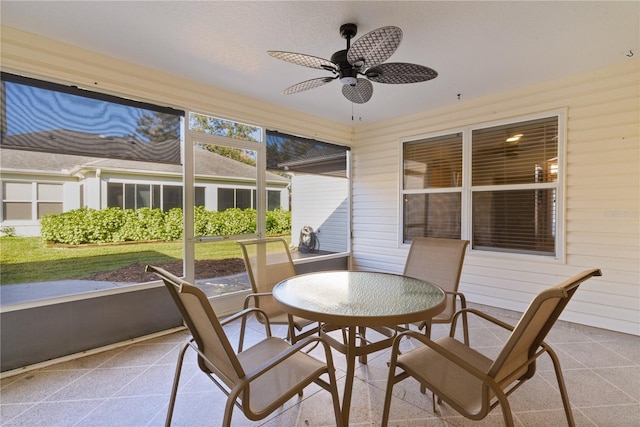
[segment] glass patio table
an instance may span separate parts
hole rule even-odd
[[[399,275],[375,272],[337,271],[329,271],[298,275],[278,283],[273,290],[273,296],[279,307],[289,314],[324,323],[321,333],[335,349],[346,355],[347,366],[342,403],[343,424],[348,427],[352,388],[354,379],[356,357],[360,357],[361,363],[366,363],[366,355],[391,346],[396,332],[396,326],[426,320],[440,313],[445,308],[445,293],[437,285],[424,281]],[[383,334],[386,338],[373,342],[366,341],[366,328],[372,328]],[[327,333],[343,327],[343,342],[335,339]]]

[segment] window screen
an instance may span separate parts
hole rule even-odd
[[[182,111],[175,110],[88,91],[8,74],[2,73],[1,89],[3,98],[1,147],[27,150],[133,160],[180,164],[180,135]]]
[[[350,149],[346,147],[291,135],[275,131],[267,130],[267,155],[267,169],[273,171],[279,171],[326,175],[341,177],[347,177],[347,153]]]

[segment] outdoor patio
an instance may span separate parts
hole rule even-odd
[[[72,360],[1,379],[0,425],[52,426],[163,426],[177,356],[181,343],[189,336],[185,330]],[[559,322],[546,339],[559,354],[566,381],[577,426],[635,426],[640,418],[640,337]],[[552,366],[548,357],[540,358],[537,375],[511,396],[516,426],[562,426],[566,424]],[[187,426],[220,425],[225,399],[220,390],[199,372],[195,363],[195,353],[188,351],[176,405],[173,424]],[[443,403],[436,415],[431,410],[431,394],[421,395],[418,384],[409,379],[395,386],[390,425],[415,426],[490,426],[502,424],[500,409],[496,408],[486,420],[474,422],[461,418]],[[380,424],[386,379],[389,349],[371,355],[367,365],[358,365],[350,421],[353,426],[375,426]],[[310,386],[301,399],[295,398],[266,420],[254,423],[246,420],[239,410],[234,413],[233,426],[326,426],[334,423],[328,394],[316,386]],[[470,325],[471,345],[493,355],[505,337],[504,332],[474,320]],[[515,323],[518,313],[476,306],[510,323]],[[334,352],[339,384],[344,376],[344,356]],[[250,342],[261,339],[263,328],[256,322],[251,325]],[[232,342],[237,339],[239,323],[234,323],[226,328]],[[434,337],[447,333],[445,326],[435,325]],[[276,327],[273,334],[284,337],[284,328]],[[407,351],[416,342],[409,340],[405,345]]]

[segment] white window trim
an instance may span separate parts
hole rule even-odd
[[[0,213],[2,223],[5,225],[17,225],[29,223],[37,224],[41,221],[38,217],[38,205],[40,202],[45,203],[60,203],[64,206],[64,182],[58,181],[49,181],[25,179],[4,179],[0,181],[0,196],[2,204],[2,213]],[[14,219],[12,220],[4,218],[4,203],[30,203],[31,218],[27,219]],[[19,183],[30,184],[31,190],[29,199],[5,199],[4,185],[8,183]],[[38,184],[61,185],[63,193],[61,199],[39,198],[38,189]]]
[[[532,254],[503,252],[474,249],[470,245],[468,251],[475,255],[493,258],[500,258],[543,261],[547,262],[566,263],[565,232],[566,234],[565,213],[566,175],[567,107],[520,116],[512,117],[491,121],[454,127],[447,129],[400,139],[398,147],[399,157],[399,169],[398,226],[397,237],[398,247],[409,247],[411,244],[403,242],[404,226],[404,208],[403,200],[405,194],[426,193],[422,190],[403,190],[403,184],[404,164],[403,147],[405,143],[457,133],[462,133],[463,166],[463,178],[462,187],[458,190],[462,192],[461,207],[461,239],[472,240],[472,190],[479,190],[483,188],[479,186],[472,188],[471,183],[471,166],[472,132],[475,130],[556,116],[558,120],[558,179],[557,183],[536,184],[536,188],[557,188],[556,226],[555,245],[556,252],[555,256]],[[428,193],[455,192],[455,188],[435,189],[429,189]],[[513,188],[526,188],[527,184],[522,185],[514,185]]]

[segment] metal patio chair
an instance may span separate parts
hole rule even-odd
[[[467,246],[469,241],[456,239],[425,237],[415,237],[412,241],[405,265],[403,275],[434,283],[443,289],[446,295],[446,307],[441,313],[418,324],[419,329],[425,328],[425,335],[430,336],[432,324],[438,323],[447,324],[451,322],[456,311],[457,300],[460,300],[460,305],[462,309],[466,308],[466,300],[464,294],[458,291],[459,283]],[[467,317],[464,311],[462,317],[462,323],[464,335],[464,343],[469,345]]]
[[[392,349],[382,420],[382,426],[388,425],[392,392],[395,384],[411,376],[433,393],[433,409],[436,413],[436,400],[445,402],[464,417],[474,420],[482,420],[495,406],[501,405],[504,421],[507,426],[514,426],[508,396],[534,375],[538,356],[547,353],[552,360],[568,424],[575,426],[558,357],[544,339],[581,283],[591,277],[601,275],[601,270],[591,268],[555,286],[542,291],[531,303],[515,327],[474,309],[464,309],[455,314],[451,327],[450,336],[432,340],[428,337],[415,331],[405,331],[395,339]],[[464,312],[478,316],[512,332],[501,351],[494,361],[454,338],[457,317]],[[423,344],[408,352],[399,355],[399,346],[402,339],[409,336]]]
[[[281,238],[270,238],[240,241],[237,242],[241,248],[253,293],[246,297],[244,304],[245,309],[252,305],[261,309],[266,315],[270,324],[287,325],[288,329],[287,338],[293,343],[308,336],[318,333],[318,328],[310,328],[304,331],[302,330],[315,322],[290,315],[279,309],[273,299],[272,292],[274,286],[281,281],[296,275],[294,264],[286,241]],[[241,327],[238,351],[242,351],[246,322],[246,318],[243,318]],[[256,315],[259,322],[264,323],[266,319],[261,314]]]
[[[235,353],[223,329],[223,325],[260,310],[256,307],[244,310],[220,322],[206,296],[200,289],[158,267],[147,266],[146,271],[155,273],[161,278],[178,308],[192,336],[182,347],[178,357],[166,422],[166,427],[171,424],[183,361],[187,349],[192,348],[197,354],[198,366],[227,396],[222,426],[230,426],[234,407],[238,407],[248,419],[254,421],[263,419],[296,395],[300,395],[309,384],[315,383],[331,393],[336,424],[342,426],[337,385],[330,346],[319,336],[309,337],[292,345],[279,338],[272,337],[268,320],[264,323],[267,337],[244,351]],[[325,351],[326,363],[316,359],[302,351],[306,346],[320,343]],[[328,375],[328,382],[320,377]]]

